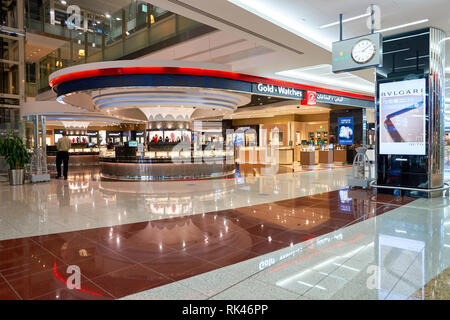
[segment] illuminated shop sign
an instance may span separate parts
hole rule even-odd
[[[273,85],[269,85],[260,83],[252,83],[252,92],[254,93],[258,93],[268,95],[278,96],[283,97],[296,99],[300,99],[300,100],[304,99],[305,95],[304,91],[292,88],[285,87]]]
[[[136,136],[144,136],[144,131],[137,131],[136,134]]]
[[[317,93],[317,101],[322,102],[333,103],[331,104],[343,103],[344,101],[344,97],[342,96],[328,95],[330,94]]]
[[[108,132],[107,135],[113,137],[117,137],[121,136],[121,132]]]
[[[98,131],[87,131],[87,136],[97,136],[98,135]]]
[[[315,91],[307,91],[306,95],[307,101],[307,105],[316,105],[317,99],[317,95]]]
[[[319,102],[340,105],[353,106],[367,108],[374,108],[374,101],[352,98],[341,96],[322,93],[318,92],[316,98],[318,103]]]

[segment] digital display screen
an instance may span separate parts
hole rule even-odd
[[[168,141],[174,143],[172,142],[177,142],[181,140],[181,131],[177,130],[172,130],[174,131],[164,131],[164,138],[165,140],[168,139]]]
[[[237,146],[243,146],[244,144],[244,133],[236,133],[234,134],[233,135],[234,145]]]
[[[353,143],[353,117],[341,117],[339,118],[338,119],[338,144],[345,145],[352,145]]]
[[[128,144],[129,147],[137,147],[138,145],[137,141],[129,141]]]
[[[426,92],[426,79],[415,79],[403,81],[386,83],[381,83],[379,88],[380,140],[380,154],[411,155],[426,155],[425,140],[425,110],[426,104],[425,100]]]
[[[163,141],[163,131],[150,131],[150,141],[156,143],[160,141],[160,140]]]

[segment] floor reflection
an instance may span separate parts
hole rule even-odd
[[[62,233],[15,240],[0,241],[0,274],[6,278],[23,299],[44,297],[49,299],[74,298],[74,295],[60,294],[68,275],[64,268],[69,265],[76,265],[80,267],[83,277],[90,280],[91,287],[83,287],[77,298],[117,298],[197,275],[279,250],[292,248],[297,244],[317,239],[315,250],[327,246],[329,242],[320,237],[340,229],[361,219],[387,212],[385,205],[394,203],[408,203],[408,199],[374,195],[367,191],[357,193],[345,189],[336,191],[258,205],[187,216],[179,216],[151,221]],[[86,190],[81,179],[78,189],[70,188],[70,184],[57,187],[63,189],[58,191],[60,205],[66,205],[75,190]],[[164,207],[164,214],[178,213],[177,208],[189,210],[189,206]],[[0,298],[10,298],[12,294],[0,282]],[[29,262],[31,257],[38,257],[39,263],[30,266]],[[343,238],[332,236],[334,240],[343,242]],[[56,273],[59,279],[49,281]],[[163,212],[154,207],[156,214]],[[152,197],[148,209],[152,210]],[[102,295],[89,295],[90,291]],[[114,192],[114,196],[119,197],[120,193]],[[59,271],[54,273],[55,264]],[[285,258],[293,256],[286,253]]]

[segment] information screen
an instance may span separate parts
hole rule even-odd
[[[137,141],[129,141],[128,144],[129,147],[137,147],[138,145]]]
[[[352,145],[353,143],[353,117],[341,117],[339,118],[338,119],[338,144],[345,145]]]
[[[425,110],[426,104],[425,100],[426,94],[426,79],[415,79],[404,81],[385,83],[380,84],[379,91],[380,96],[379,100],[380,126],[380,154],[411,155],[425,155],[426,151],[425,144]]]

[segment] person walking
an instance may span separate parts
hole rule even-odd
[[[61,163],[64,162],[64,167],[63,171],[64,179],[67,179],[68,172],[69,152],[68,152],[71,147],[71,140],[66,136],[66,132],[64,130],[62,133],[62,137],[58,140],[57,145],[56,168],[57,166],[57,179],[61,178]]]

